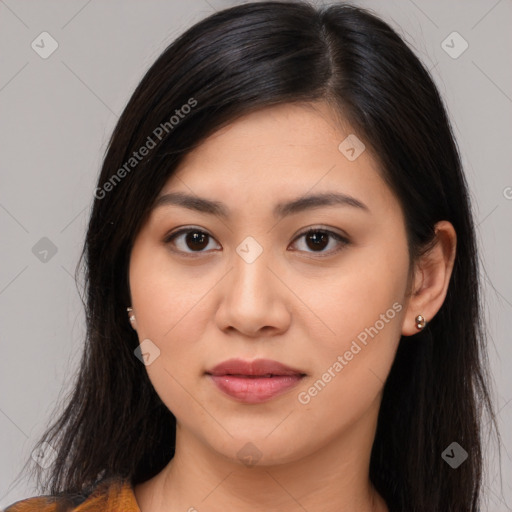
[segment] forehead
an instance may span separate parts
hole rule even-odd
[[[376,162],[366,149],[354,160],[350,161],[338,147],[347,137],[355,135],[349,125],[341,121],[324,102],[313,103],[289,104],[268,107],[246,115],[220,129],[187,154],[161,191],[159,197],[170,192],[183,192],[216,199],[234,205],[234,209],[243,208],[244,203],[266,202],[270,200],[274,203],[311,192],[340,192],[357,197],[366,204],[380,200],[389,202],[391,193],[382,179]]]
[[[271,106],[246,115],[225,126],[206,139],[198,148],[188,154],[181,167],[189,166],[199,159],[211,158],[213,162],[230,160],[247,162],[256,157],[259,165],[263,159],[297,162],[305,156],[308,160],[322,157],[322,161],[332,153],[332,149],[337,150],[340,141],[347,137],[352,130],[346,123],[342,124],[336,120],[331,109],[323,102],[315,103],[299,103]]]

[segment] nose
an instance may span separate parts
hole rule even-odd
[[[244,335],[250,337],[272,336],[287,330],[291,320],[291,306],[289,302],[293,295],[284,283],[277,269],[271,268],[276,265],[267,257],[267,252],[263,251],[261,255],[252,262],[247,261],[237,255],[233,258],[233,266],[218,289],[220,296],[218,309],[216,313],[216,321],[219,328],[225,331],[235,330]]]

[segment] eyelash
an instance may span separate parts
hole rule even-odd
[[[295,237],[293,244],[300,238],[313,233],[321,233],[333,238],[338,241],[340,245],[337,249],[326,252],[302,251],[310,254],[314,254],[321,258],[336,254],[345,248],[350,242],[347,238],[337,233],[327,229],[318,227],[309,228]],[[204,234],[208,237],[213,238],[209,233],[197,228],[184,228],[168,235],[164,239],[164,243],[169,244],[180,235],[194,232]],[[208,251],[196,251],[188,252],[172,249],[173,251],[185,256],[193,258]]]

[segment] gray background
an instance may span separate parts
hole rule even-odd
[[[109,136],[121,112],[146,69],[178,34],[215,10],[242,3],[218,0],[170,1],[40,1],[0,0],[0,120],[1,157],[0,218],[1,231],[0,302],[1,353],[0,366],[0,508],[35,493],[34,483],[25,479],[13,486],[15,477],[47,424],[56,401],[70,390],[70,381],[76,372],[84,334],[84,316],[73,276],[82,245],[96,181]],[[482,260],[484,264],[485,304],[490,338],[489,353],[495,384],[494,394],[503,438],[502,456],[503,488],[497,479],[499,464],[495,444],[488,446],[487,511],[498,512],[512,509],[512,387],[510,327],[512,308],[512,274],[510,270],[512,247],[512,174],[510,170],[512,119],[512,32],[512,0],[457,0],[402,0],[374,1],[351,2],[374,10],[410,43],[431,72],[448,106],[473,199]],[[30,45],[45,30],[59,43],[56,51],[44,60]],[[442,42],[456,30],[470,46],[455,59],[443,49]],[[54,244],[58,252],[36,257],[34,246],[45,236]],[[460,51],[460,39],[448,44]]]

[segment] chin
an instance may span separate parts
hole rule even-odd
[[[285,464],[294,462],[308,455],[311,451],[304,447],[299,446],[288,438],[276,436],[270,440],[268,433],[273,429],[269,429],[265,434],[252,436],[246,435],[242,438],[229,438],[220,446],[211,445],[213,449],[232,462],[249,468],[259,466],[267,467]]]

